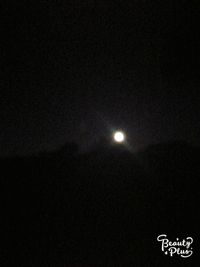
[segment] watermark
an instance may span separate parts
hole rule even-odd
[[[161,250],[167,255],[171,256],[178,255],[183,258],[187,258],[191,256],[193,253],[193,251],[191,245],[193,243],[193,239],[192,237],[188,237],[184,239],[181,240],[178,238],[177,237],[175,241],[171,241],[168,239],[166,234],[162,234],[157,237],[157,241],[161,242]]]

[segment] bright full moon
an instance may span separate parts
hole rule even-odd
[[[119,131],[118,131],[114,133],[114,140],[119,143],[122,143],[123,142],[125,138],[124,133],[123,133]]]

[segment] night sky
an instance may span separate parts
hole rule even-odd
[[[1,77],[0,102],[0,155],[26,154],[41,150],[48,150],[55,149],[67,142],[74,141],[85,148],[90,147],[100,139],[102,135],[109,135],[112,129],[123,129],[126,133],[135,150],[151,144],[171,140],[184,140],[200,145],[200,124],[199,93],[200,77],[199,72],[200,54],[199,50],[200,44],[198,21],[200,7],[197,1],[156,1],[145,0],[119,1],[94,0],[80,1],[44,1],[16,1],[12,6],[6,0],[1,5],[1,14],[3,30],[1,34],[1,61],[3,68]]]

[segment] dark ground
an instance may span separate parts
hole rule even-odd
[[[156,145],[136,154],[131,154],[117,147],[102,148],[85,155],[76,154],[73,146],[67,145],[61,150],[51,154],[45,154],[31,157],[2,159],[0,164],[1,170],[1,235],[0,266],[18,266],[22,267],[35,266],[69,267],[124,266],[140,267],[175,266],[198,266],[197,259],[199,252],[199,172],[199,149],[183,143],[173,143]],[[178,256],[170,257],[165,255],[161,250],[161,245],[157,241],[157,236],[165,233],[172,241],[177,237],[184,238],[191,236],[194,240],[193,248],[194,253],[190,258],[184,259]]]

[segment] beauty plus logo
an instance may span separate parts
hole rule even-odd
[[[193,243],[193,239],[192,237],[188,237],[184,239],[181,240],[178,238],[175,239],[177,240],[171,241],[168,239],[166,234],[162,234],[157,237],[157,241],[161,242],[161,249],[165,254],[166,255],[170,255],[171,257],[175,255],[178,255],[183,258],[187,258],[191,256],[193,253],[193,251],[191,245]]]

